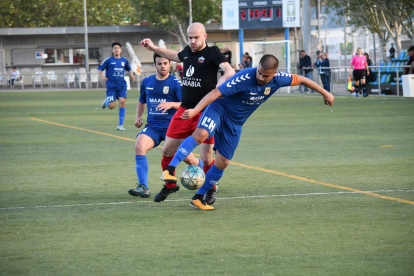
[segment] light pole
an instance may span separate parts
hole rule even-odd
[[[85,49],[85,68],[88,75],[89,72],[89,56],[88,41],[87,22],[87,13],[86,4],[86,0],[83,0],[84,18],[84,31]],[[89,87],[89,83],[88,78],[87,77],[86,86]]]
[[[327,21],[328,19],[326,14],[321,14],[320,17],[325,18],[325,43],[324,52],[328,53],[326,52],[328,52],[327,43]]]
[[[191,25],[193,20],[192,19],[192,0],[189,0],[189,25]]]

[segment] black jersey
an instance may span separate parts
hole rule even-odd
[[[217,81],[217,76],[220,64],[228,61],[216,46],[210,47],[207,44],[206,47],[200,51],[193,52],[188,45],[180,52],[178,54],[179,59],[184,63],[184,72],[182,80],[182,100],[181,107],[188,109],[194,108],[204,96],[210,92],[216,87]]]

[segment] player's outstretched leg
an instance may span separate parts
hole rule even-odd
[[[174,174],[175,169],[179,163],[185,159],[194,149],[198,144],[192,136],[189,136],[181,143],[174,157],[169,166],[167,166],[166,170],[162,173],[161,178],[162,181],[166,182],[162,190],[154,197],[154,201],[157,202],[164,201],[167,197],[169,195],[179,190],[179,186],[177,183],[177,179]]]
[[[209,203],[204,200],[204,196],[209,190],[213,188],[223,175],[224,171],[213,165],[207,173],[205,182],[202,187],[198,190],[192,199],[190,205],[191,207],[196,208],[202,210],[213,210],[214,208]],[[215,199],[215,197],[213,202],[214,204]]]

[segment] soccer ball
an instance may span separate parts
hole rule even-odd
[[[181,183],[184,187],[190,190],[195,190],[199,188],[204,184],[205,180],[205,175],[203,171],[200,167],[194,165],[190,165],[186,167],[185,167],[181,173],[181,178],[180,176]]]

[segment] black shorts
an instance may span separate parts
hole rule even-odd
[[[353,77],[354,81],[358,81],[362,79],[365,79],[366,78],[365,74],[366,75],[365,69],[354,69],[353,73]]]

